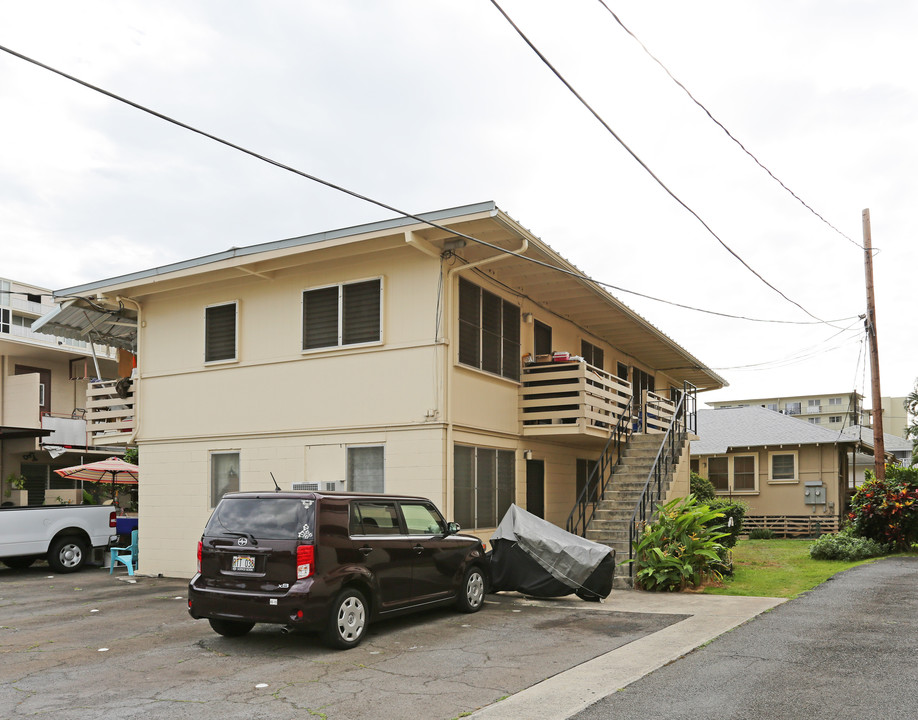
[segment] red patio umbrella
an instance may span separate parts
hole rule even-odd
[[[112,484],[112,497],[115,498],[115,484],[139,484],[139,467],[116,457],[110,457],[104,460],[55,470],[54,472],[62,477],[93,482],[102,482],[110,479]]]

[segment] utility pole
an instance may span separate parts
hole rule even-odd
[[[863,209],[862,217],[865,258],[865,267],[867,302],[867,314],[865,322],[869,345],[871,373],[875,470],[875,476],[881,480],[885,480],[885,450],[883,434],[882,409],[875,306],[870,221],[869,209]]]

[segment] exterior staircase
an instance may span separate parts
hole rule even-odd
[[[629,565],[622,563],[629,558],[629,529],[630,525],[664,438],[662,434],[635,434],[631,435],[623,451],[620,463],[614,467],[602,500],[598,501],[586,531],[586,538],[615,548],[616,563],[614,588],[632,587]],[[672,472],[663,482],[662,495],[664,499],[672,479]],[[672,467],[677,465],[684,448],[679,446]]]

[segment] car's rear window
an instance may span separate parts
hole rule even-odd
[[[241,534],[250,534],[256,538],[271,539],[297,539],[307,542],[313,541],[314,535],[315,499],[273,498],[224,498],[216,508],[205,529],[205,535],[237,537]]]

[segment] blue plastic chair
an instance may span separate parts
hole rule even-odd
[[[131,533],[131,545],[128,547],[114,547],[110,548],[110,573],[111,575],[117,562],[121,562],[126,566],[129,576],[133,576],[138,564],[138,530],[134,529]]]

